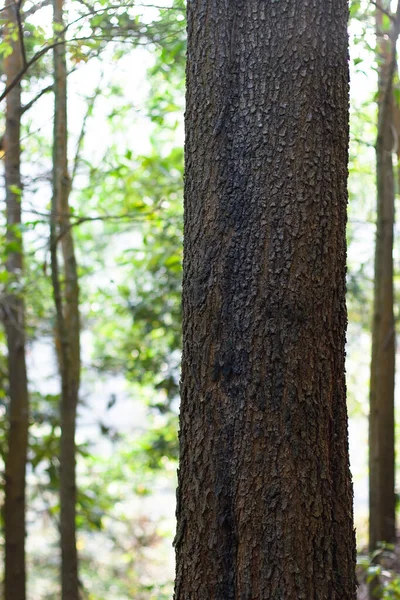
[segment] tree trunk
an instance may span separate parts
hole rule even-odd
[[[76,418],[80,379],[80,335],[79,290],[76,261],[70,219],[69,197],[70,189],[70,179],[68,171],[67,144],[67,82],[65,44],[55,46],[54,53],[55,85],[55,106],[53,167],[53,196],[51,234],[51,254],[53,291],[57,316],[57,334],[59,338],[59,360],[62,387],[60,409],[61,423],[60,460],[60,494],[61,514],[60,521],[62,565],[61,570],[62,600],[78,600],[79,596],[78,561],[76,543],[76,455],[75,440]],[[62,30],[64,26],[63,21],[63,0],[54,0],[54,23]],[[64,286],[60,285],[57,251],[57,243],[61,242],[64,270]]]
[[[393,300],[393,240],[395,191],[392,153],[394,149],[393,127],[393,80],[396,62],[396,43],[399,33],[399,10],[388,40],[383,37],[382,13],[377,9],[376,20],[378,37],[377,50],[379,75],[378,90],[378,131],[376,147],[377,182],[377,219],[375,261],[374,311],[372,331],[372,347],[370,391],[369,444],[369,484],[370,494],[369,547],[372,552],[380,542],[394,543],[396,537],[395,516],[395,448],[394,395],[395,373],[395,334]],[[390,8],[388,1],[386,8]]]
[[[12,293],[5,298],[3,308],[8,351],[9,393],[9,420],[5,474],[4,526],[5,544],[5,600],[26,600],[26,589],[25,539],[26,535],[25,508],[25,477],[27,454],[29,415],[29,403],[25,351],[25,315],[24,302],[20,293]],[[18,83],[10,92],[6,99],[6,124],[3,142],[5,171],[7,232],[7,269],[13,282],[17,283],[20,279],[23,266],[23,256],[21,232],[21,203],[20,144],[21,87]],[[4,38],[12,47],[12,53],[4,59],[4,67],[8,86],[23,67],[20,40],[13,39],[11,32],[17,29],[17,5],[11,3],[6,6],[6,25]]]
[[[288,1],[243,0],[236,2],[194,0],[188,3],[188,52],[187,77],[184,282],[183,287],[183,351],[180,430],[180,459],[176,543],[176,600],[347,600],[356,598],[355,559],[351,479],[349,469],[344,359],[346,319],[345,286],[348,131],[348,79],[347,0]]]

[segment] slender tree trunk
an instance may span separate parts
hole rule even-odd
[[[395,511],[395,446],[394,395],[395,373],[395,334],[393,300],[393,240],[395,191],[392,154],[394,150],[393,121],[393,80],[396,63],[396,43],[399,33],[399,10],[388,39],[383,38],[382,12],[378,10],[376,14],[377,32],[377,53],[379,68],[378,113],[378,132],[376,146],[377,184],[377,221],[375,259],[374,311],[372,333],[372,347],[370,391],[369,446],[369,480],[370,496],[369,547],[372,552],[380,542],[394,543],[396,536]],[[387,1],[386,8],[391,8]]]
[[[27,454],[29,415],[29,404],[25,349],[25,315],[24,302],[21,294],[13,293],[7,296],[4,302],[4,319],[8,350],[9,391],[9,420],[5,474],[4,528],[5,540],[5,600],[26,600],[26,575],[25,552],[26,523],[25,518],[25,477]],[[20,147],[21,88],[19,83],[11,90],[6,99],[6,127],[3,141],[5,172],[7,231],[7,269],[15,283],[20,279],[23,266],[23,256],[21,232],[21,200]],[[6,19],[5,38],[12,46],[12,53],[3,60],[8,85],[20,70],[22,65],[21,41],[13,39],[11,32],[15,32],[17,27],[17,5],[8,3],[6,9]]]
[[[70,189],[70,179],[68,171],[67,146],[67,80],[65,46],[61,44],[54,48],[55,93],[54,152],[52,223],[51,228],[52,278],[57,317],[57,332],[60,347],[59,358],[62,387],[60,411],[61,415],[60,468],[60,493],[61,515],[60,523],[62,564],[61,572],[62,592],[62,600],[77,600],[79,596],[78,561],[76,543],[76,455],[75,440],[76,418],[80,379],[80,337],[79,292],[77,269],[70,219],[69,197]],[[63,29],[63,0],[54,0],[54,24]],[[64,269],[64,286],[60,285],[57,251],[57,243],[61,243]]]
[[[355,551],[352,511],[352,487],[349,469],[344,358],[346,320],[345,285],[348,130],[348,79],[347,0],[279,0],[243,0],[236,2],[194,0],[188,3],[188,53],[187,74],[183,355],[179,477],[176,544],[176,600],[352,600],[356,598]]]

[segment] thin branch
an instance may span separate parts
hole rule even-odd
[[[378,10],[384,14],[394,23],[395,21],[395,17],[392,13],[388,11],[379,4],[374,0],[370,0],[370,3]]]
[[[87,216],[72,214],[69,215],[70,218],[75,220],[71,227],[87,222],[114,220],[126,220],[138,221],[142,218],[154,215],[161,207],[162,201],[152,209],[146,212],[140,214],[134,213],[128,213],[99,215]],[[33,209],[24,210],[25,213],[33,214],[44,218],[44,222],[50,218],[57,220],[61,217],[65,217],[65,214],[58,211],[54,212],[55,211],[44,212]]]
[[[348,223],[356,225],[367,226],[365,225],[372,226],[376,227],[376,221],[374,220],[367,220],[369,219],[364,220],[360,219],[356,219],[348,218]]]
[[[156,214],[161,207],[161,202],[152,210],[142,214],[130,213],[115,215],[82,216],[70,215],[70,218],[77,219],[72,223],[70,223],[62,232],[57,235],[53,225],[58,221],[60,217],[65,216],[53,211],[49,213],[42,213],[33,209],[25,212],[38,215],[48,219],[50,216],[50,244],[49,242],[52,269],[58,270],[58,262],[56,262],[56,250],[58,243],[62,240],[65,235],[71,231],[73,227],[78,226],[86,222],[107,221],[119,221],[140,222]],[[47,242],[43,249],[48,247]],[[33,253],[37,252],[37,248]],[[54,273],[51,274],[55,277]],[[179,219],[181,218],[177,215]]]
[[[131,3],[125,4],[117,4],[102,8],[98,9],[94,9],[87,13],[81,15],[66,25],[63,30],[62,30],[56,35],[59,37],[66,33],[69,28],[77,23],[82,20],[102,13],[106,13],[113,10],[119,10],[122,8],[133,8],[139,5],[135,5]],[[140,5],[143,6],[149,6],[147,5]]]
[[[368,147],[375,148],[375,143],[368,142],[360,138],[351,136],[350,138],[350,142],[357,143],[361,145],[364,145]]]
[[[21,115],[25,113],[28,110],[45,94],[53,90],[53,84],[52,84],[41,90],[33,99],[21,108]]]
[[[36,135],[38,133],[45,127],[53,120],[53,117],[51,117],[48,119],[39,127],[37,129],[28,131],[26,135],[22,136],[20,141],[22,142],[27,139],[28,139],[32,136]],[[6,152],[3,152],[3,153],[0,157],[2,157],[6,156]],[[46,179],[44,177],[40,178],[39,176],[38,181]],[[46,178],[47,180],[51,181],[51,176],[50,176]],[[31,181],[36,181],[32,177]]]
[[[91,6],[83,0],[78,0],[80,4],[82,4],[88,11],[92,12],[93,8],[92,6]]]
[[[56,46],[65,42],[57,42],[43,48],[34,55],[24,66],[19,73],[5,89],[0,96],[0,103],[4,99],[13,88],[20,82],[22,78],[31,66],[37,62],[40,58],[50,50]]]
[[[153,8],[161,10],[172,11],[182,11],[179,7],[172,6],[171,7],[153,4],[131,3],[121,4],[113,6],[102,10],[109,10],[117,8],[134,8],[138,7],[149,8]],[[31,16],[35,13],[42,8],[52,4],[52,0],[43,0],[23,13],[25,18]],[[14,6],[14,3],[12,2],[0,8],[1,13],[9,8]],[[81,4],[85,6],[91,13],[96,12],[89,5],[81,0],[79,0]]]
[[[71,188],[73,188],[73,184],[76,176],[80,160],[80,156],[86,128],[87,121],[91,114],[96,100],[100,92],[99,87],[104,74],[103,72],[100,77],[99,82],[94,94],[88,99],[88,103],[86,112],[83,119],[81,128],[79,136],[77,143],[75,157],[74,159],[71,177]]]
[[[28,103],[22,107],[21,111],[21,115],[25,113],[28,110],[45,94],[51,91],[53,91],[53,83],[42,90]],[[77,67],[73,67],[68,73],[68,76],[75,72],[77,69]]]
[[[53,0],[42,0],[42,1],[34,5],[29,9],[23,13],[24,19],[28,18],[44,7],[51,5],[52,1]]]
[[[173,6],[164,6],[155,4],[137,3],[129,3],[125,4],[114,5],[100,10],[111,10],[117,8],[135,8],[139,7],[144,8],[152,8],[160,10],[173,11],[179,11],[183,10],[179,7]],[[81,4],[87,8],[92,14],[99,12],[88,3],[83,0],[78,0]]]
[[[67,30],[73,25],[85,18],[90,17],[96,14],[107,12],[114,9],[116,10],[122,7],[133,7],[133,4],[120,4],[100,9],[94,10],[87,14],[81,15],[63,28],[55,37],[56,40],[62,40],[60,41],[56,41],[39,50],[29,61],[25,62],[23,67],[18,75],[3,92],[0,96],[0,102],[4,99],[11,90],[17,85],[28,70],[35,63],[45,54],[50,50],[56,48],[58,45],[72,43],[75,41],[96,40],[115,41],[115,38],[110,38],[106,36],[94,36],[76,37],[70,40],[66,40],[62,39]],[[146,44],[140,44],[141,45],[147,45],[147,43],[158,43],[171,36],[167,36],[156,39],[149,40]],[[140,29],[137,33],[139,37],[144,36]],[[141,5],[145,7],[150,5]],[[115,37],[119,37],[117,33]],[[139,43],[135,42],[138,46]]]
[[[70,223],[58,236],[56,240],[56,245],[60,242],[66,234],[70,232],[73,227],[78,226],[84,223],[89,222],[104,221],[108,220],[113,221],[124,220],[128,220],[132,222],[139,222],[144,220],[148,217],[152,215],[156,214],[156,210],[134,216],[126,214],[127,215],[112,215],[108,216],[88,217],[84,217],[77,219],[74,223]]]
[[[62,44],[70,44],[77,41],[100,40],[111,42],[128,43],[133,43],[136,45],[143,45],[159,43],[172,37],[176,34],[172,33],[144,43],[137,42],[139,41],[115,39],[119,36],[90,36],[76,37],[69,40],[64,40],[55,42],[46,46],[36,53],[26,64],[21,70],[20,72],[8,86],[4,90],[0,95],[0,103],[8,94],[21,80],[30,67],[34,64],[50,50],[51,50]],[[57,37],[63,34],[61,31]],[[139,31],[139,37],[143,35]]]
[[[12,2],[8,4],[7,4],[3,7],[0,9],[0,13],[1,12],[8,10],[10,8],[12,8],[16,5],[14,4],[16,3]]]
[[[136,214],[129,214],[129,213],[118,215],[110,215],[81,217],[77,219],[70,226],[71,228],[75,226],[80,225],[87,222],[106,221],[108,220],[113,221],[123,220],[140,221],[143,219],[156,214],[159,207],[157,207],[152,210],[138,215]]]

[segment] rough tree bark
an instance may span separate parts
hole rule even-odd
[[[4,300],[3,309],[8,351],[9,395],[9,422],[7,436],[7,451],[5,469],[4,531],[5,539],[5,575],[4,590],[5,600],[26,600],[26,575],[25,552],[26,523],[25,518],[25,477],[27,454],[29,415],[29,402],[25,350],[25,311],[23,297],[17,293],[10,293]],[[3,142],[5,173],[7,233],[7,269],[15,283],[19,280],[23,267],[23,256],[21,232],[21,197],[20,152],[21,88],[19,83],[11,90],[6,99],[6,124]],[[7,24],[4,38],[12,45],[12,53],[4,59],[4,68],[8,85],[15,77],[22,67],[23,59],[20,40],[14,35],[18,30],[17,12],[21,4],[7,3],[4,16]]]
[[[183,305],[183,351],[180,430],[180,456],[176,545],[176,600],[301,600],[347,600],[356,598],[355,559],[351,479],[349,469],[344,357],[346,321],[345,286],[348,131],[348,79],[347,0],[245,0],[237,1],[192,0],[188,5],[185,214]]]
[[[378,130],[376,146],[377,190],[377,214],[375,262],[374,309],[372,332],[372,348],[370,386],[369,449],[369,500],[370,508],[369,531],[369,547],[372,552],[380,542],[394,543],[396,537],[395,518],[395,432],[394,409],[395,359],[395,333],[393,299],[393,241],[395,192],[392,154],[394,150],[393,99],[393,81],[396,65],[396,43],[399,35],[400,19],[400,2],[388,37],[384,37],[382,13],[379,9],[376,13],[378,69],[379,73],[378,90]],[[382,7],[390,9],[390,3],[386,2]]]
[[[60,418],[61,422],[60,459],[60,502],[61,508],[60,523],[62,564],[61,569],[62,600],[79,600],[78,560],[76,542],[76,454],[75,439],[76,419],[80,379],[80,335],[79,290],[77,267],[70,218],[69,196],[70,190],[70,179],[68,169],[67,144],[67,79],[65,45],[60,44],[54,47],[54,64],[55,80],[54,84],[55,102],[53,164],[53,194],[50,244],[51,248],[52,279],[57,321],[56,326],[59,348],[58,352],[61,380]],[[63,27],[63,0],[53,0],[55,30],[59,37]],[[61,286],[57,253],[58,243],[62,249],[64,282]]]

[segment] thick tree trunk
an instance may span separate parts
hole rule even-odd
[[[79,290],[76,261],[70,219],[69,197],[70,189],[70,179],[68,171],[67,146],[67,80],[65,47],[62,43],[54,48],[55,93],[54,151],[53,156],[54,165],[53,176],[54,191],[53,196],[51,234],[52,262],[52,282],[57,315],[57,332],[60,350],[59,354],[60,370],[62,386],[60,410],[61,420],[60,463],[60,495],[61,513],[60,522],[62,565],[61,570],[62,600],[78,600],[79,596],[78,561],[76,543],[76,455],[75,440],[76,418],[80,379],[80,335]],[[54,0],[54,23],[63,29],[63,0]],[[60,286],[60,279],[58,270],[57,249],[58,241],[62,248],[64,271],[64,286]]]
[[[395,373],[395,333],[393,299],[393,239],[395,190],[392,154],[394,150],[393,123],[393,79],[396,61],[396,43],[399,33],[399,16],[397,16],[389,39],[383,38],[382,13],[378,9],[376,17],[378,37],[377,52],[379,67],[378,113],[378,131],[376,147],[377,181],[377,228],[376,232],[374,310],[372,333],[372,346],[370,394],[369,443],[369,480],[370,496],[369,547],[372,552],[380,542],[394,543],[396,537],[395,516],[395,446],[394,395]],[[386,9],[391,7],[388,1]]]
[[[182,363],[180,454],[176,547],[176,600],[346,600],[356,598],[355,547],[352,513],[352,487],[349,469],[344,361],[346,318],[345,287],[348,120],[347,0],[288,1],[243,0],[236,2],[194,0],[188,3],[188,52],[187,75],[183,359]]]
[[[11,294],[6,297],[4,304],[4,319],[8,350],[9,392],[9,425],[7,437],[7,451],[5,473],[4,527],[5,543],[5,600],[26,600],[26,590],[25,539],[26,535],[25,508],[25,476],[27,453],[29,414],[29,403],[25,351],[25,312],[23,298],[18,294]],[[7,228],[7,242],[9,246],[7,262],[7,269],[13,280],[19,280],[23,266],[23,258],[21,228],[20,131],[21,103],[21,89],[19,83],[9,93],[6,100],[6,125],[3,143],[5,171]],[[15,31],[17,26],[16,5],[11,3],[5,8],[7,25],[5,38],[12,46],[12,53],[3,60],[8,86],[14,79],[22,67],[22,58],[19,40],[8,38],[7,31]]]

